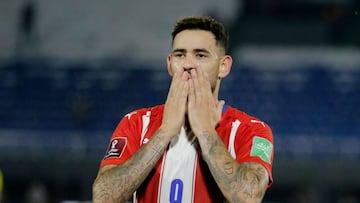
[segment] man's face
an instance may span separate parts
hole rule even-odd
[[[190,71],[191,69],[195,69],[197,71],[200,69],[208,74],[212,89],[213,90],[215,89],[216,83],[219,76],[219,70],[221,61],[221,57],[223,57],[221,50],[216,44],[215,36],[211,32],[200,30],[184,30],[176,35],[174,39],[173,44],[172,51],[168,58],[168,65],[169,71],[171,75],[176,72],[180,70]]]

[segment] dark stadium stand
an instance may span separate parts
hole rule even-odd
[[[8,195],[16,199],[18,193],[24,193],[23,188],[17,186],[30,182],[29,175],[43,180],[51,191],[52,199],[71,198],[86,200],[91,196],[90,187],[95,177],[99,161],[103,155],[111,133],[122,116],[134,109],[160,104],[165,101],[170,80],[166,68],[160,69],[137,64],[125,64],[117,62],[92,64],[62,63],[54,61],[39,60],[41,61],[3,63],[0,68],[0,159],[7,164],[2,167],[11,181]],[[335,70],[317,65],[310,65],[294,69],[266,69],[244,64],[235,64],[229,77],[224,80],[220,96],[226,103],[262,119],[271,125],[274,133],[276,161],[274,167],[275,187],[270,190],[268,197],[284,199],[282,184],[289,188],[298,188],[298,184],[306,185],[313,182],[315,175],[318,182],[327,182],[327,192],[340,185],[355,191],[353,172],[360,168],[353,160],[360,160],[360,124],[360,70]],[[322,160],[331,160],[331,165],[321,165],[328,173],[316,173],[317,163]],[[337,179],[337,173],[349,165],[353,166],[342,179]],[[344,160],[348,160],[347,165],[340,165]],[[302,175],[291,172],[302,170]],[[68,184],[72,185],[73,190],[69,190]],[[26,167],[27,173],[21,171]],[[55,170],[57,175],[53,176]]]
[[[146,67],[135,64],[90,65],[82,64],[66,64],[58,65],[50,63],[33,61],[35,62],[18,62],[3,64],[0,70],[0,130],[26,130],[42,132],[54,131],[59,132],[111,132],[121,117],[128,112],[134,109],[162,103],[165,99],[170,80],[165,69]],[[254,67],[242,65],[233,68],[232,73],[223,83],[221,98],[225,99],[227,103],[263,119],[271,125],[276,136],[307,135],[328,136],[332,137],[341,136],[355,136],[360,130],[359,122],[360,118],[360,84],[360,71],[346,72],[335,72],[321,66],[310,66],[295,70],[277,70],[260,71]],[[352,78],[348,84],[336,82],[336,78],[342,74]],[[95,139],[92,143],[105,143]]]

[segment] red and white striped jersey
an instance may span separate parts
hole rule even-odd
[[[187,136],[184,129],[182,127],[180,134],[171,141],[168,148],[162,157],[158,162],[149,176],[136,192],[134,202],[143,203],[163,202],[178,203],[182,202],[186,203],[190,202],[197,203],[223,202],[224,198],[209,170],[204,160],[202,160],[197,142]],[[269,126],[258,119],[236,109],[232,107],[225,105],[223,111],[221,120],[216,129],[219,136],[227,148],[232,157],[240,163],[245,162],[256,162],[261,164],[267,169],[270,181],[269,186],[273,183],[272,172],[272,165],[274,153],[272,132]],[[147,143],[148,141],[160,126],[162,121],[164,105],[141,109],[130,113],[124,116],[113,133],[110,142],[109,146],[104,158],[101,162],[100,167],[110,164],[121,164],[131,157],[142,145]]]

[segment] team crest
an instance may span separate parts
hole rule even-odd
[[[127,142],[127,138],[122,137],[118,137],[113,139],[112,139],[110,143],[105,156],[104,159],[113,158],[115,158],[120,157],[124,150],[126,146]]]

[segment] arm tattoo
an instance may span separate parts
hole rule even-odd
[[[164,137],[161,131],[159,130],[148,143],[144,145],[128,160],[124,163],[107,170],[103,173],[100,173],[96,179],[93,186],[93,199],[94,203],[119,203],[126,202],[146,178],[164,152],[168,144],[164,141]]]
[[[239,191],[245,199],[257,199],[261,200],[263,197],[265,193],[268,182],[268,175],[266,169],[261,165],[257,163],[253,163],[249,162],[247,163],[243,163],[239,168],[239,169],[236,180],[238,181],[234,182],[234,188],[238,188]]]
[[[233,159],[223,143],[217,134],[212,134],[208,132],[204,132],[203,134],[197,136],[199,140],[203,153],[203,157],[220,189],[229,202],[261,202],[266,190],[268,182],[268,174],[265,168],[258,163],[253,162],[239,163]]]

